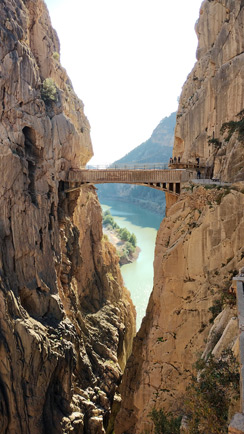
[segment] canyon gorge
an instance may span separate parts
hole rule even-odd
[[[135,311],[128,292],[123,286],[115,250],[103,237],[101,210],[93,187],[87,187],[77,192],[65,193],[64,175],[69,168],[79,168],[92,157],[92,148],[89,134],[90,126],[83,112],[83,105],[74,92],[68,76],[58,61],[59,43],[43,1],[7,1],[0,4],[1,38],[1,104],[0,108],[1,122],[1,209],[0,298],[1,302],[0,325],[1,334],[0,365],[0,433],[58,433],[105,432],[115,391],[132,345],[132,339],[135,332]]]
[[[198,37],[197,61],[182,90],[177,116],[173,157],[180,158],[179,168],[195,163],[198,157],[202,177],[210,176],[234,183],[228,189],[209,189],[205,186],[187,186],[175,204],[170,194],[166,194],[167,212],[157,235],[154,265],[154,287],[143,323],[135,339],[132,354],[127,365],[122,384],[122,406],[116,420],[116,433],[131,433],[152,432],[152,423],[147,416],[154,407],[177,412],[182,410],[182,404],[192,372],[192,366],[202,352],[219,355],[224,348],[231,348],[238,354],[238,324],[235,307],[224,303],[223,308],[215,320],[214,325],[210,323],[211,307],[232,284],[232,278],[243,264],[243,149],[244,51],[243,43],[244,3],[220,0],[206,1],[202,3],[196,30]]]
[[[2,0],[0,6],[0,53],[1,131],[0,164],[2,177],[0,195],[0,432],[8,434],[101,434],[136,434],[153,433],[154,427],[148,416],[153,409],[170,411],[184,416],[183,402],[193,371],[193,364],[202,353],[221,357],[223,350],[230,349],[239,358],[237,309],[235,303],[228,303],[228,296],[232,291],[232,279],[244,265],[244,125],[244,40],[243,36],[244,0],[203,0],[196,28],[198,39],[197,62],[185,82],[180,99],[176,122],[173,157],[180,158],[179,168],[195,164],[198,158],[202,178],[209,176],[231,183],[225,186],[191,183],[183,185],[179,197],[166,192],[167,211],[157,235],[154,264],[154,286],[141,328],[135,337],[135,309],[121,276],[115,249],[103,236],[101,208],[93,185],[72,190],[66,181],[68,170],[84,167],[93,154],[88,121],[84,114],[83,104],[76,95],[66,72],[59,62],[59,42],[43,0]],[[234,402],[227,423],[239,410],[239,402]],[[220,299],[220,308],[213,319],[213,308]],[[183,434],[189,432],[187,422],[181,429]],[[232,428],[231,434],[240,434],[244,431]]]

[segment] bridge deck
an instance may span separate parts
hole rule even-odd
[[[148,170],[138,169],[116,169],[113,168],[104,170],[98,169],[70,170],[68,176],[68,182],[83,183],[91,183],[95,184],[104,183],[124,183],[137,184],[160,183],[178,183],[187,182],[193,178],[194,172],[189,170],[181,169],[152,169]]]

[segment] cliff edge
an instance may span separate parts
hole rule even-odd
[[[243,146],[244,136],[243,132],[244,114],[243,110],[244,88],[243,78],[244,60],[244,43],[243,34],[244,6],[242,1],[226,0],[216,0],[210,1],[206,0],[202,3],[199,20],[196,24],[196,32],[198,37],[197,62],[188,77],[181,94],[177,116],[173,156],[181,159],[183,164],[196,163],[196,158],[200,158],[200,164],[203,168],[203,174],[227,181],[234,181],[243,180],[244,170],[242,163],[243,157]]]
[[[193,363],[197,361],[199,354],[205,351],[220,355],[223,349],[235,347],[238,334],[238,321],[235,307],[224,301],[220,311],[222,311],[213,324],[211,310],[223,296],[227,298],[232,286],[232,278],[243,263],[243,230],[244,220],[243,215],[244,195],[238,188],[229,190],[215,188],[211,189],[200,186],[181,194],[179,201],[170,208],[159,229],[156,244],[154,268],[155,272],[153,290],[141,328],[135,339],[132,354],[127,364],[122,384],[122,407],[117,418],[116,433],[140,433],[145,430],[152,433],[152,423],[148,415],[153,408],[160,408],[180,414],[184,411],[183,402],[186,396],[186,388],[190,382],[193,371]],[[243,183],[239,186],[243,192]],[[206,341],[208,346],[206,351]]]
[[[135,328],[134,308],[129,295],[124,287],[113,247],[103,239],[101,210],[93,188],[89,187],[71,192],[64,181],[68,170],[85,165],[92,155],[89,124],[83,112],[83,104],[76,96],[69,78],[59,62],[59,44],[56,33],[52,28],[46,6],[42,0],[2,0],[0,6],[1,60],[0,83],[1,102],[0,107],[0,166],[1,172],[0,201],[0,327],[1,331],[0,350],[0,431],[6,433],[100,433],[105,432],[115,391],[132,345],[132,338]]]
[[[243,37],[244,5],[242,1],[224,0],[204,0],[196,27],[199,41],[197,53],[198,59],[183,88],[178,111],[173,155],[180,166],[196,165],[197,157],[202,177],[216,177],[233,183],[229,186],[186,185],[176,203],[167,196],[167,215],[159,229],[156,244],[154,267],[154,286],[143,323],[134,341],[132,354],[127,364],[121,387],[122,395],[122,405],[116,419],[115,434],[139,434],[143,432],[154,433],[154,425],[148,414],[153,410],[173,411],[175,415],[184,415],[184,402],[187,397],[186,391],[194,371],[193,365],[201,354],[220,356],[223,350],[230,349],[238,354],[238,324],[235,303],[228,301],[233,294],[232,279],[243,264],[243,223],[244,188],[243,155],[243,64]],[[224,432],[205,430],[202,426],[199,432]],[[183,432],[190,432],[182,426]]]

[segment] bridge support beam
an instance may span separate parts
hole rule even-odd
[[[176,194],[180,194],[181,189],[180,186],[181,186],[180,183],[176,183],[175,186],[175,192]]]
[[[121,169],[117,168],[97,169],[87,169],[73,169],[68,172],[66,181],[70,183],[70,186],[74,188],[72,184],[77,182],[76,187],[78,188],[84,185],[89,185],[109,183],[116,183],[140,185],[145,186],[167,192],[178,197],[181,191],[181,183],[189,182],[192,179],[194,172],[190,170],[180,169],[175,170],[173,169],[144,169],[146,170],[138,169]]]
[[[168,211],[171,207],[172,206],[178,201],[178,195],[175,195],[175,194],[168,191],[165,191],[166,205],[166,216],[167,218]]]

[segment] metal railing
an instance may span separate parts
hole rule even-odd
[[[161,163],[134,163],[116,164],[96,165],[88,165],[83,168],[83,169],[92,170],[107,170],[111,169],[122,170],[132,170],[130,169],[139,170],[165,170],[169,168],[167,163],[163,162]]]
[[[210,177],[199,178],[201,179],[195,178],[194,177],[191,181],[195,184],[199,184],[200,185],[204,184],[208,185],[225,186],[231,186],[231,183],[229,183],[225,181],[221,181],[221,179],[216,179],[212,178],[209,176]]]
[[[108,169],[92,169],[70,170],[68,176],[67,182],[87,182],[95,184],[98,183],[125,183],[134,184],[157,183],[175,183],[188,182],[194,176],[194,172],[183,169],[150,169],[146,168],[140,169],[128,168],[110,168]]]

